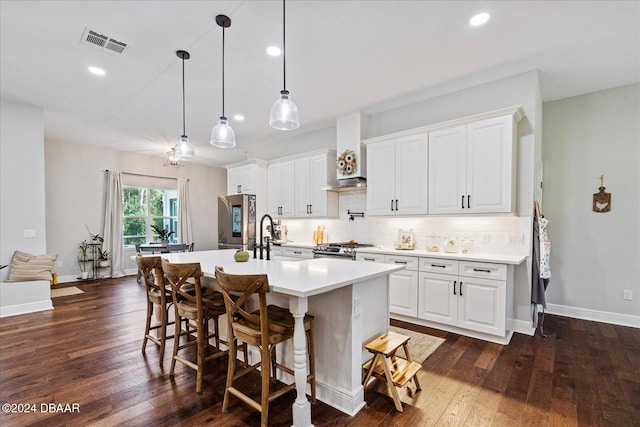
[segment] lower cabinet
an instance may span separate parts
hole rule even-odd
[[[389,274],[389,310],[392,317],[407,321],[414,319],[418,323],[437,328],[441,327],[459,333],[469,330],[469,335],[491,340],[486,334],[504,339],[507,335],[512,304],[513,268],[504,264],[464,261],[449,259],[394,255],[358,252],[355,258],[359,261],[404,264],[406,269]]]
[[[506,266],[501,264],[482,263],[461,261],[449,261],[445,263],[440,259],[421,258],[421,271],[419,275],[418,306],[418,318],[489,334],[503,336],[506,332],[506,299],[507,293]],[[444,272],[431,272],[435,270]]]

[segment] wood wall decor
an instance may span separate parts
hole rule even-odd
[[[603,174],[600,177],[600,185],[598,193],[593,194],[593,202],[592,211],[600,213],[609,212],[611,208],[611,194],[604,191],[605,189],[603,182]]]

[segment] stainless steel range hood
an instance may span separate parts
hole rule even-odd
[[[322,190],[338,192],[347,191],[353,191],[366,190],[366,179],[362,177],[357,177],[355,178],[339,179],[335,185],[328,185],[321,188]]]

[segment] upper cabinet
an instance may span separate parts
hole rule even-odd
[[[260,185],[258,184],[265,181],[267,174],[267,166],[266,162],[259,160],[253,160],[249,161],[225,166],[227,169],[227,194],[256,194]]]
[[[428,153],[429,157],[428,168],[429,189],[428,187],[429,214],[500,213],[513,212],[515,207],[516,121],[513,115],[506,115],[472,122],[462,125],[429,132]]]
[[[372,216],[411,215],[427,214],[427,133],[420,133],[397,138],[379,141],[367,145],[367,168],[368,172],[367,193],[367,215]]]
[[[268,165],[268,212],[275,217],[294,217],[294,193],[293,189],[295,180],[295,164],[293,160],[289,160]]]
[[[309,218],[321,217],[326,218],[338,218],[338,194],[321,189],[334,181],[335,168],[334,164],[335,151],[331,150],[324,151],[275,161],[268,165],[269,211],[275,218],[282,217]]]
[[[295,216],[300,218],[313,217],[337,218],[338,214],[338,194],[331,192],[327,192],[321,188],[327,185],[330,174],[334,173],[334,163],[333,158],[329,158],[329,154],[320,154],[301,158],[295,160]]]

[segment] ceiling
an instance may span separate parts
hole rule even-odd
[[[279,140],[334,125],[336,117],[358,110],[371,114],[431,96],[441,88],[493,80],[537,68],[544,102],[640,81],[640,1],[331,1],[291,0],[287,2],[286,43],[287,86],[300,111],[301,128],[285,132],[269,128],[269,110],[282,88],[282,57],[269,57],[265,52],[266,46],[282,44],[282,5],[281,1],[0,1],[1,98],[43,107],[45,114],[45,138],[100,146],[162,157],[177,141],[182,132],[182,64],[175,51],[181,49],[191,52],[191,59],[185,62],[186,90],[186,132],[196,149],[196,161],[210,165],[222,165],[245,159],[247,150],[253,145],[275,143]],[[216,14],[228,14],[233,23],[225,32],[225,111],[236,134],[236,149],[216,149],[208,144],[211,129],[221,114],[221,78],[222,30],[214,23]],[[122,56],[79,43],[86,28],[130,45]],[[468,18],[482,10],[491,13],[491,19],[483,27],[469,27]],[[91,64],[104,68],[107,74],[99,78],[86,71]],[[238,112],[246,117],[241,123],[230,118]]]

